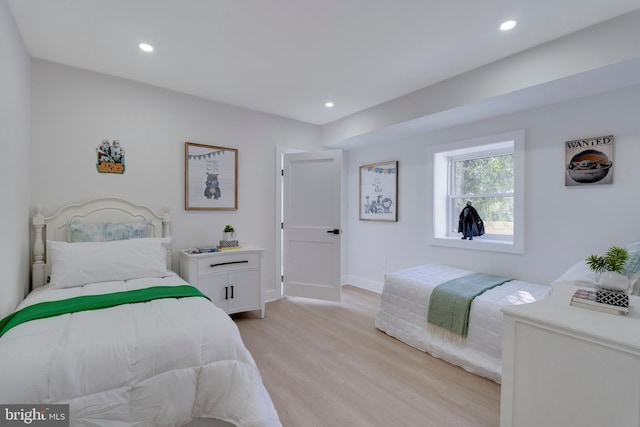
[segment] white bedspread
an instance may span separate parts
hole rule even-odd
[[[436,286],[447,281],[473,273],[471,271],[435,264],[427,264],[398,271],[386,275],[380,303],[375,318],[375,327],[410,345],[479,375],[483,376],[499,383],[501,378],[502,338],[502,307],[533,302],[541,299],[549,294],[550,286],[536,284],[514,280],[489,290],[475,298],[471,306],[468,334],[462,347],[428,331],[426,327],[427,313],[431,291]]]
[[[0,338],[0,401],[4,404],[69,403],[71,426],[181,426],[196,417],[222,419],[238,426],[281,426],[278,416],[251,355],[244,345],[236,325],[228,315],[203,297],[159,299],[144,303],[128,304],[100,310],[86,311],[27,322],[13,328]],[[175,275],[161,279],[140,279],[128,281],[90,284],[82,287],[56,290],[39,289],[28,296],[19,308],[39,302],[87,295],[138,289],[156,285],[164,286],[185,284],[182,279]]]

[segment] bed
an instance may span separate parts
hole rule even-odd
[[[430,299],[437,285],[471,276],[475,272],[438,264],[426,264],[386,274],[380,301],[375,318],[375,327],[401,341],[425,352],[459,366],[468,371],[500,383],[501,377],[502,331],[502,310],[503,306],[530,303],[542,299],[549,294],[551,287],[517,280],[511,280],[490,289],[473,299],[468,316],[468,327],[465,338],[454,339],[431,328],[427,321]]]
[[[171,270],[170,217],[118,198],[102,198],[63,207],[51,216],[44,216],[42,206],[38,206],[33,221],[33,252],[32,291],[10,316],[0,322],[0,401],[4,404],[69,404],[70,426],[110,425],[199,426],[282,426],[255,363],[231,318]]]

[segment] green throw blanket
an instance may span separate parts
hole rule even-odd
[[[0,320],[0,337],[13,327],[27,321],[82,311],[106,308],[124,304],[146,302],[154,299],[192,297],[203,297],[209,299],[196,288],[189,285],[180,285],[178,286],[157,286],[141,289],[96,295],[80,296],[62,300],[44,302],[31,305],[13,313]]]
[[[463,338],[467,336],[470,309],[473,299],[486,291],[511,280],[507,278],[481,273],[473,273],[462,277],[448,281],[434,288],[430,296],[427,320],[429,326],[434,325]]]

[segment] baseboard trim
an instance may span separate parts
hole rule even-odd
[[[374,281],[356,276],[347,276],[342,277],[342,286],[346,285],[350,285],[380,294],[383,288],[383,283],[376,282]],[[274,290],[270,290],[265,292],[265,302],[275,301],[283,298],[283,296],[278,293]]]
[[[351,274],[346,282],[347,283],[356,287],[371,291],[380,294],[383,289],[383,283],[374,281],[360,277],[352,275]]]

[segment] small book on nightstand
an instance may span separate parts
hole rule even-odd
[[[219,252],[219,249],[216,247],[199,247],[194,248],[190,248],[185,250],[186,253],[193,254],[208,253],[215,252]]]
[[[627,294],[622,292],[604,291],[589,290],[583,289],[578,289],[572,297],[570,304],[574,306],[612,314],[622,315],[626,315],[630,312],[629,303],[629,298]]]

